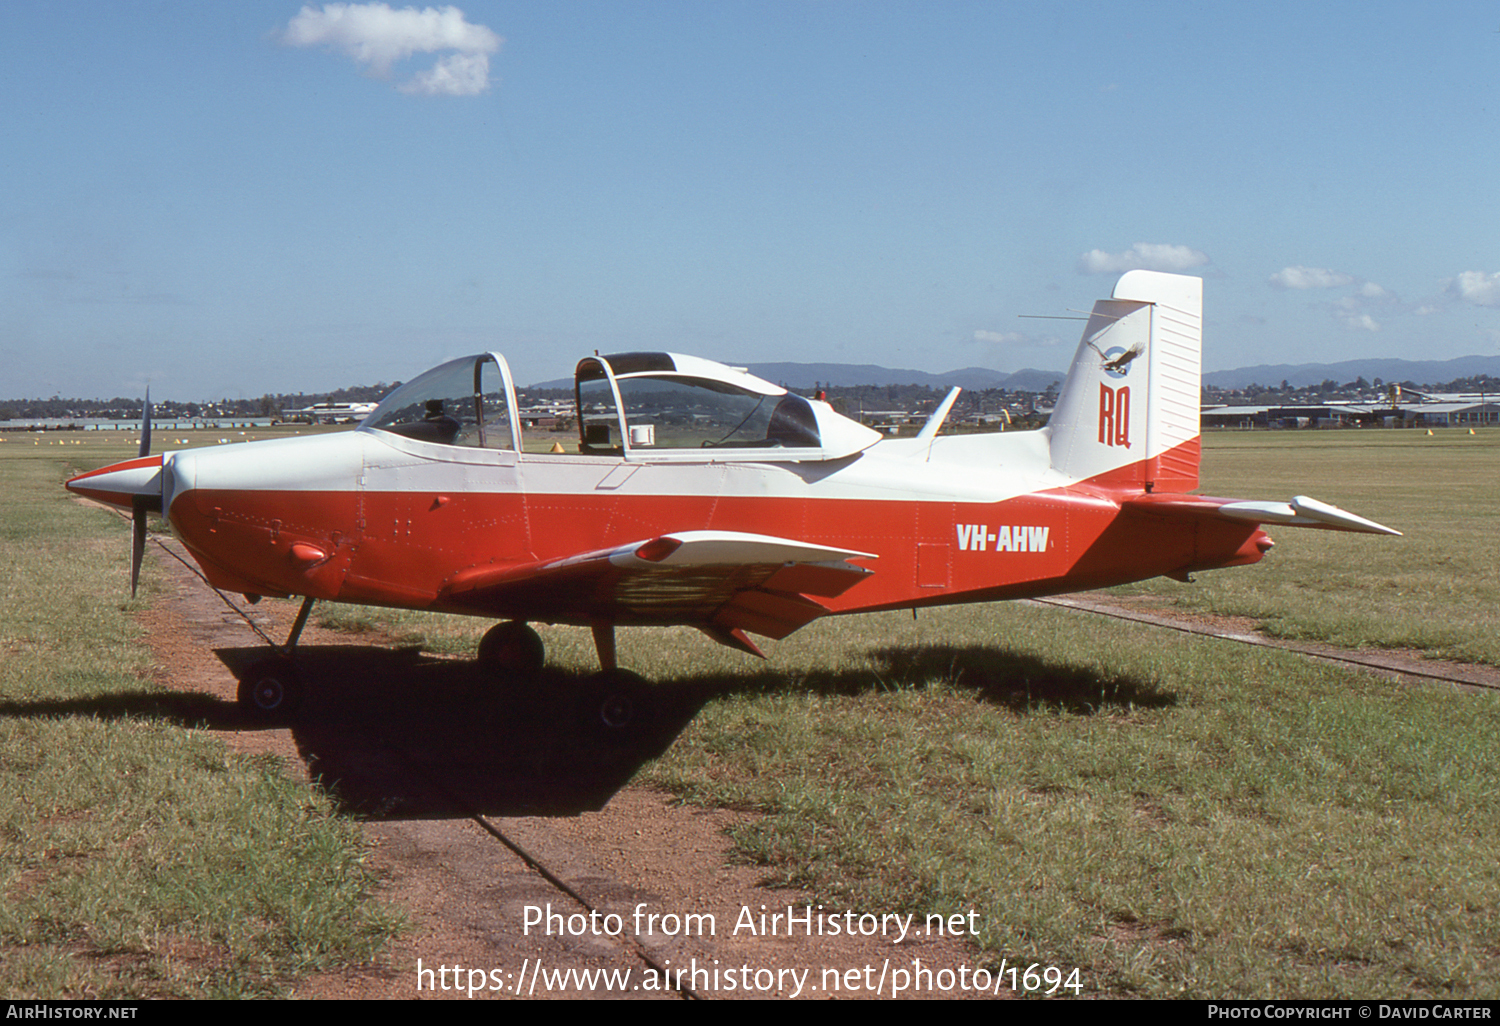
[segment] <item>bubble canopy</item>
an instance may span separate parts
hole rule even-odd
[[[826,403],[804,398],[736,367],[677,353],[638,352],[588,357],[579,362],[575,377],[575,394],[583,452],[615,452],[640,460],[735,459],[773,462],[823,460],[851,455],[881,439],[879,433],[839,415]]]
[[[825,403],[805,398],[739,369],[697,357],[668,353],[628,353],[584,358],[577,366],[574,391],[578,454],[656,461],[694,459],[818,460],[850,455],[880,440],[879,433],[840,416]],[[492,352],[450,361],[420,375],[385,398],[360,427],[427,443],[522,451],[522,439],[513,381],[504,358]]]

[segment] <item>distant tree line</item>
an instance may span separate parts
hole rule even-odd
[[[403,383],[397,381],[317,393],[268,393],[259,397],[197,402],[153,400],[153,416],[160,418],[229,417],[280,417],[290,411],[325,402],[349,403],[378,401]],[[1359,377],[1343,384],[1328,378],[1321,383],[1293,388],[1285,379],[1279,385],[1252,383],[1238,390],[1204,385],[1204,400],[1235,405],[1297,405],[1339,400],[1379,401],[1393,382]],[[916,412],[933,410],[948,390],[925,385],[836,386],[817,384],[811,389],[794,390],[811,396],[823,391],[830,403],[843,414],[858,417],[862,411],[889,410]],[[141,398],[94,399],[62,398],[55,395],[48,399],[0,399],[0,420],[85,419],[137,419],[141,413]],[[1038,405],[1049,406],[1056,396],[1055,386],[1039,392],[995,388],[963,391],[951,417],[964,418],[988,413],[1028,411]],[[1500,378],[1483,373],[1425,386],[1408,380],[1394,383],[1406,389],[1446,392],[1500,392]],[[527,401],[572,398],[572,389],[523,389]]]
[[[348,403],[378,401],[402,383],[348,387],[325,393],[268,393],[260,397],[198,402],[183,402],[172,400],[153,400],[153,417],[164,419],[207,417],[281,417],[287,412],[323,402]],[[0,420],[87,419],[135,420],[141,416],[142,398],[85,399],[53,397],[49,399],[20,399],[0,400]]]

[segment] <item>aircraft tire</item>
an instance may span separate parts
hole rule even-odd
[[[513,620],[499,623],[486,632],[478,646],[478,661],[483,668],[494,674],[529,676],[539,673],[545,664],[545,646],[537,632],[524,622]]]
[[[639,728],[650,720],[651,687],[644,678],[628,670],[614,669],[596,674],[585,681],[583,698],[580,709],[582,723],[589,731],[608,737],[616,737]]]
[[[300,677],[291,661],[283,658],[272,658],[255,663],[240,680],[237,695],[239,706],[244,713],[259,722],[273,722],[286,719],[295,711],[300,702],[302,691]]]

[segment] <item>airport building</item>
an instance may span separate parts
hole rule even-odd
[[[1500,424],[1500,396],[1428,393],[1404,390],[1399,400],[1370,403],[1340,401],[1309,405],[1259,406],[1204,405],[1201,415],[1201,426],[1236,429],[1273,428],[1287,429],[1373,426],[1380,427],[1470,427]]]

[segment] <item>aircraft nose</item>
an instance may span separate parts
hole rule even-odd
[[[67,481],[65,486],[72,492],[129,510],[141,507],[157,512],[161,510],[163,477],[162,456],[158,454],[131,459],[79,475]]]

